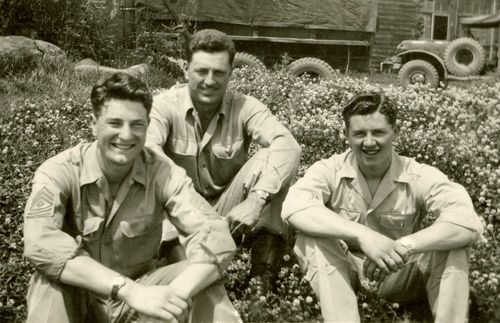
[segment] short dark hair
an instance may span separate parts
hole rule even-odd
[[[110,77],[102,79],[93,86],[91,94],[91,102],[94,116],[97,117],[100,115],[103,105],[111,99],[129,100],[142,103],[144,107],[147,110],[148,116],[151,109],[152,103],[152,96],[146,84],[138,78],[122,72],[118,72],[111,75]]]
[[[391,126],[396,127],[397,111],[393,104],[389,102],[383,92],[374,92],[372,93],[368,93],[356,95],[348,102],[343,106],[342,115],[347,130],[349,129],[350,119],[353,115],[366,115],[371,114],[377,111],[386,116],[387,120]]]
[[[205,51],[211,53],[227,51],[229,55],[229,62],[231,66],[234,60],[235,52],[236,52],[234,44],[230,37],[226,34],[218,30],[214,29],[205,29],[195,33],[189,38],[187,40],[185,50],[187,61],[190,62],[194,53],[197,51]]]

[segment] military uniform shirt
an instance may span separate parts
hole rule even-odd
[[[263,103],[252,97],[228,90],[225,94],[219,111],[210,122],[205,133],[202,135],[201,124],[189,94],[187,84],[175,86],[155,96],[148,129],[146,145],[169,156],[175,163],[184,168],[192,179],[197,191],[207,198],[218,197],[245,163],[248,158],[248,150],[251,140],[269,149],[266,165],[253,190],[263,190],[273,194],[277,192],[294,177],[300,156],[300,147],[291,134],[271,113]]]
[[[194,189],[192,182],[186,175],[184,170],[165,158],[145,148],[135,160],[132,169],[124,180],[115,198],[111,196],[107,181],[100,168],[97,159],[97,146],[96,142],[80,144],[44,162],[34,175],[32,192],[26,206],[24,218],[25,255],[48,279],[57,280],[67,261],[77,255],[86,254],[107,267],[134,279],[153,268],[162,232],[162,221],[166,219],[178,230],[190,263],[212,263],[217,265],[220,272],[228,266],[235,250],[235,245],[230,235],[226,223]]]
[[[474,211],[472,202],[468,194],[462,186],[449,180],[444,174],[434,167],[418,163],[412,159],[393,154],[391,165],[381,181],[376,193],[372,198],[365,180],[359,170],[354,154],[350,151],[316,162],[296,184],[292,186],[283,205],[282,217],[286,220],[295,213],[316,206],[324,206],[348,220],[353,221],[366,225],[372,229],[394,239],[417,232],[427,214],[433,214],[438,222],[449,222],[470,229],[476,233],[476,239],[482,231],[483,227],[478,216]],[[314,213],[309,216],[314,217]]]

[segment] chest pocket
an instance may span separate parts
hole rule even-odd
[[[119,230],[121,234],[120,248],[119,252],[122,265],[126,267],[133,267],[150,262],[156,255],[161,237],[162,229],[162,219],[152,216],[143,216],[127,221],[120,221]]]
[[[103,226],[104,219],[100,217],[90,217],[85,220],[83,226],[82,238],[84,243],[84,248],[90,255],[96,259],[100,258],[99,251],[100,253],[100,244],[102,237],[101,230],[102,224]]]
[[[391,238],[396,239],[409,234],[413,233],[415,225],[415,218],[414,213],[385,213],[380,215],[380,223],[383,228],[391,237]]]
[[[172,138],[168,140],[164,147],[164,149],[169,155],[172,154],[180,156],[197,156],[197,142],[192,142],[183,138]]]
[[[245,149],[243,140],[239,140],[230,145],[222,145],[218,143],[213,145],[211,148],[213,156],[214,170],[214,179],[218,185],[225,185],[232,179],[245,163],[247,159],[247,153]]]

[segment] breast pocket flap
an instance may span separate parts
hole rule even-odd
[[[89,218],[84,221],[83,235],[85,236],[90,235],[98,231],[100,227],[100,226],[104,219],[99,217],[91,217],[93,218]]]

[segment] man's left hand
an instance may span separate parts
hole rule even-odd
[[[248,228],[252,228],[255,226],[266,203],[263,199],[262,199],[256,194],[251,191],[248,196],[244,201],[237,205],[227,214],[227,218],[230,224],[230,227],[232,234],[239,226],[243,225]]]
[[[366,277],[372,281],[383,281],[387,277],[390,272],[395,273],[399,271],[407,262],[409,257],[407,249],[403,246],[397,240],[393,242],[392,247],[392,251],[389,250],[382,258],[383,261],[389,272],[381,269],[377,262],[369,258],[365,260],[363,268],[365,273]]]

